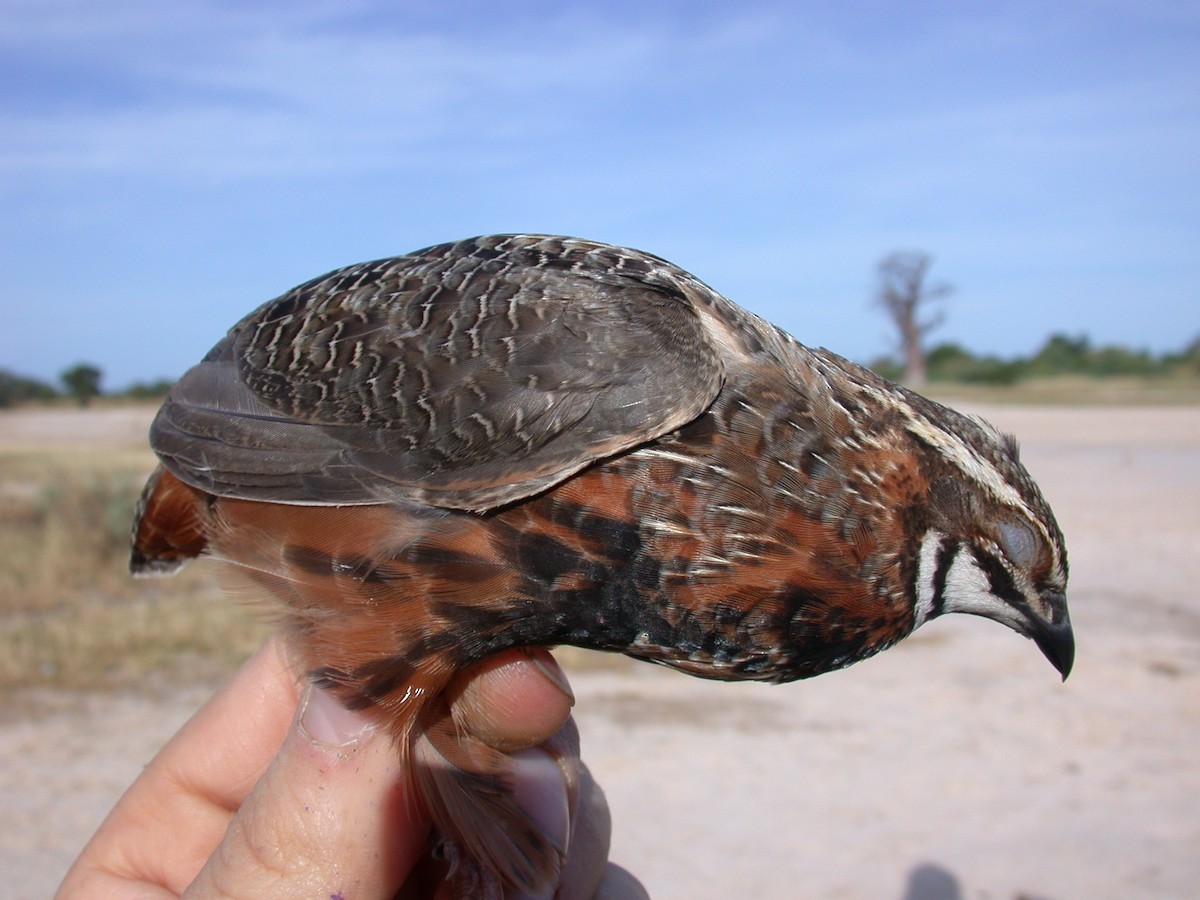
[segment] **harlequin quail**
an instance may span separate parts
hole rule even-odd
[[[341,269],[301,285],[249,314],[175,385],[152,426],[151,444],[163,463],[146,487],[135,528],[132,570],[163,573],[202,553],[231,563],[281,603],[309,675],[354,708],[377,707],[402,751],[419,763],[421,789],[441,834],[484,884],[534,891],[555,876],[560,859],[503,791],[504,757],[460,741],[437,695],[455,671],[507,647],[564,644],[615,651],[710,678],[786,682],[845,667],[891,646],[936,615],[960,611],[992,618],[1031,638],[1065,678],[1075,649],[1065,601],[1067,554],[1053,514],[1018,458],[1016,443],[987,425],[917,395],[825,350],[807,348],[668,262],[643,252],[558,236],[512,235],[475,238]],[[429,746],[452,765],[424,765]]]

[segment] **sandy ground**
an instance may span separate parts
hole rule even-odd
[[[1064,686],[1031,643],[990,622],[959,617],[934,623],[895,649],[844,672],[781,687],[709,683],[646,666],[573,674],[586,758],[607,792],[616,819],[612,856],[640,877],[655,898],[742,897],[950,900],[957,898],[1187,898],[1200,893],[1200,408],[1032,409],[998,407],[979,411],[1022,437],[1024,458],[1057,511],[1072,555],[1071,607],[1079,648],[1075,672]],[[0,881],[8,897],[47,897],[79,848],[138,769],[203,699],[206,687],[142,696],[91,696],[63,711],[0,723]],[[144,425],[113,414],[109,425],[137,434]],[[30,427],[8,419],[0,424],[9,435]]]

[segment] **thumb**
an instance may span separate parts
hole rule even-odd
[[[183,896],[187,897],[258,898],[328,897],[391,898],[419,857],[425,852],[429,827],[390,737],[365,716],[344,709],[329,693],[310,685],[281,749],[231,821],[222,841]]]

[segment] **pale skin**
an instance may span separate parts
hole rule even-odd
[[[330,696],[306,686],[289,665],[286,641],[276,633],[162,749],[123,796],[71,868],[56,896],[65,900],[189,898],[341,898],[351,900],[438,896],[436,863],[430,862],[429,820],[412,793],[412,781],[387,734],[378,729],[369,714],[348,713]],[[467,670],[454,681],[449,696],[459,726],[514,757],[516,799],[548,836],[568,851],[557,898],[635,898],[647,896],[635,879],[607,860],[610,822],[604,798],[579,759],[578,737],[569,713],[573,699],[563,673],[548,651],[534,649],[509,651]]]

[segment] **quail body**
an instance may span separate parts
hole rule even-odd
[[[151,428],[151,444],[161,460],[139,506],[132,557],[134,573],[163,573],[202,553],[228,562],[280,603],[308,675],[352,706],[379,710],[402,752],[413,758],[434,823],[480,883],[535,891],[555,876],[559,860],[503,791],[504,758],[460,739],[438,694],[456,671],[506,647],[566,644],[619,652],[710,678],[785,682],[839,669],[888,648],[937,615],[958,611],[990,617],[1031,638],[1065,678],[1075,650],[1065,599],[1067,563],[1063,539],[1049,506],[1020,462],[1015,441],[825,350],[808,348],[671,264],[648,253],[545,234],[478,237],[338,270],[303,284],[249,314],[175,385]]]

